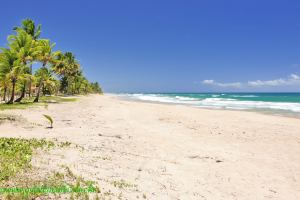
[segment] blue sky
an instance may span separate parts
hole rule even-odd
[[[108,1],[96,0],[53,0],[49,1],[27,0],[7,0],[1,2],[0,25],[0,46],[5,46],[7,35],[12,33],[12,27],[20,24],[21,20],[28,17],[42,24],[42,37],[49,38],[56,43],[56,48],[61,50],[74,52],[81,63],[86,75],[90,80],[99,82],[107,92],[188,92],[233,91],[300,91],[300,1],[282,0],[147,0],[112,0]]]

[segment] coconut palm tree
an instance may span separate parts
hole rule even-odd
[[[3,92],[2,97],[2,101],[6,102],[4,101],[6,101],[6,97],[9,86],[10,88],[10,83],[8,78],[6,76],[2,76],[0,73],[0,89],[1,87],[3,91],[1,92]],[[0,70],[1,72],[1,68]]]
[[[9,45],[12,51],[15,51],[18,55],[20,60],[25,64],[28,62],[26,61],[32,61],[35,54],[34,52],[35,50],[34,45],[35,47],[35,42],[30,35],[25,32],[24,30],[20,29],[19,29],[15,32],[18,34],[14,35],[11,35],[8,37]]]
[[[18,80],[19,82],[19,86],[20,84],[19,88],[21,88],[21,95],[17,100],[16,98],[15,102],[21,102],[21,101],[25,96],[26,88],[26,84],[27,86],[28,81],[32,79],[32,75],[30,75],[28,66],[26,65],[24,65],[23,71],[19,76]]]
[[[96,83],[91,83],[92,92],[94,93],[98,93],[102,94],[103,92],[98,82],[94,82]]]
[[[12,51],[16,52],[17,55],[19,59],[22,63],[27,68],[26,70],[27,76],[23,76],[22,83],[23,81],[22,92],[20,98],[17,99],[16,102],[20,102],[25,96],[27,82],[31,80],[30,72],[30,68],[28,67],[28,63],[31,64],[34,58],[37,53],[35,49],[35,45],[36,41],[32,39],[32,36],[30,35],[22,29],[18,29],[16,30],[17,34],[15,35],[11,35],[8,37],[9,45]]]
[[[81,94],[80,93],[82,88],[83,80],[84,82],[84,77],[82,73],[82,71],[79,71],[75,77],[74,78],[74,88],[73,93]]]
[[[21,26],[19,27],[15,27],[14,30],[18,30],[21,29],[23,30],[30,35],[31,35],[34,40],[36,40],[40,37],[41,31],[41,25],[40,23],[37,27],[35,24],[33,20],[31,19],[25,19],[24,21],[23,19]]]
[[[89,86],[90,84],[88,80],[84,77],[83,81],[82,82],[82,86],[83,88],[82,89],[85,95],[86,94],[87,94],[89,90]]]
[[[63,54],[62,53],[58,54],[56,61],[56,62],[53,66],[53,70],[57,75],[61,77],[61,87],[62,85],[61,91],[67,91],[68,93],[72,93],[74,92],[72,86],[73,81],[80,71],[80,65],[76,59],[75,58],[74,54],[70,52],[67,52]]]
[[[48,39],[39,39],[41,32],[41,25],[36,26],[32,19],[26,19],[22,21],[21,26],[13,28],[16,32],[15,34],[8,37],[9,46],[8,48],[0,49],[0,93],[3,94],[3,98],[6,102],[6,97],[10,96],[8,103],[13,103],[15,98],[15,92],[21,90],[21,95],[15,102],[21,101],[25,94],[29,82],[29,96],[31,89],[31,81],[36,78],[38,87],[34,101],[35,102],[39,101],[40,92],[46,93],[56,91],[59,86],[61,91],[71,94],[85,92],[84,93],[102,91],[98,83],[90,83],[82,74],[79,63],[75,58],[74,54],[70,52],[63,53],[59,52],[53,52],[54,45]],[[32,62],[40,62],[42,67],[37,71],[35,78],[32,74]],[[52,75],[53,71],[57,75],[56,77]],[[54,78],[60,77],[60,82]]]
[[[52,92],[56,92],[59,83],[55,78],[50,70],[46,68],[39,68],[35,73],[36,80],[42,85],[38,86],[41,87],[41,91],[42,91],[44,95],[48,92],[48,94],[51,94]]]
[[[37,52],[36,59],[40,62],[42,63],[41,69],[45,70],[48,66],[48,64],[55,63],[55,60],[58,54],[60,54],[60,52],[53,52],[53,48],[55,45],[56,44],[51,44],[49,40],[43,39],[41,40],[39,40],[38,39],[36,48]],[[42,75],[38,83],[38,88],[37,92],[36,97],[34,100],[34,102],[38,102],[39,100],[39,98],[44,77]]]
[[[0,64],[0,89],[2,93],[3,91],[2,101],[6,102],[4,101],[6,101],[6,96],[9,85],[9,81],[7,77],[6,78],[6,74],[2,72],[3,70],[2,71],[3,65],[2,61]],[[4,54],[2,53],[0,53],[0,61],[3,60],[4,60]]]
[[[1,77],[10,80],[11,84],[12,84],[11,97],[9,101],[6,103],[11,104],[14,102],[15,92],[15,87],[18,79],[21,73],[22,74],[24,71],[24,65],[20,61],[16,53],[10,49],[2,49],[2,55],[0,58],[0,73]]]
[[[13,30],[23,30],[32,37],[33,40],[36,41],[39,39],[41,32],[41,24],[40,24],[36,26],[33,20],[31,19],[25,19],[24,21],[23,19],[21,26],[13,28],[15,29]],[[31,89],[32,81],[30,76],[29,81],[29,96],[31,96]],[[32,63],[30,63],[30,73],[32,76]]]

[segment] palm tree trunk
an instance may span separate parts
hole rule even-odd
[[[3,97],[3,101],[6,101],[6,99],[7,87],[5,85],[4,90]]]
[[[31,93],[32,81],[32,80],[30,76],[29,83],[29,94],[28,92],[29,97],[31,97]],[[30,75],[32,75],[32,63],[30,66]]]
[[[15,92],[15,88],[16,80],[13,80],[12,83],[12,90],[11,99],[6,103],[9,104],[13,104],[14,100]]]
[[[21,101],[25,96],[26,86],[26,82],[24,82],[22,90],[22,92],[21,96],[17,99],[16,98],[15,102],[21,102]]]
[[[38,102],[39,100],[41,89],[43,80],[43,76],[42,76],[39,82],[39,85],[36,97],[33,102]],[[40,68],[45,68],[46,64],[47,63],[43,63],[42,67]]]
[[[40,79],[42,80],[40,80],[38,89],[36,97],[33,102],[38,102],[39,100],[41,90],[42,86],[43,78]]]
[[[44,83],[42,83],[42,86],[43,96],[46,96],[46,89],[44,85]]]

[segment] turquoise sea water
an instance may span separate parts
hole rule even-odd
[[[283,114],[288,114],[298,116],[300,116],[300,93],[135,93],[128,93],[126,94],[119,94],[117,95],[136,100],[165,103],[174,104],[181,104],[205,108],[223,109],[242,110],[252,110],[264,112],[268,113]]]

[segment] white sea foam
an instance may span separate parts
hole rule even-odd
[[[190,97],[176,96],[171,96],[156,94],[126,94],[127,97],[138,100],[147,101],[166,103],[181,104],[190,105],[198,107],[212,108],[231,109],[245,110],[248,109],[268,109],[288,111],[296,112],[300,112],[300,103],[276,102],[252,101],[242,101],[234,99],[228,98],[216,98],[221,95],[216,95],[212,98],[199,99]]]
[[[194,101],[198,99],[195,98],[187,97],[179,96],[175,96],[176,99],[186,101]]]
[[[253,101],[241,101],[228,99],[212,98],[207,98],[201,102],[199,106],[210,106],[218,108],[237,109],[270,109],[283,110],[296,112],[300,112],[300,103],[293,103],[277,102],[273,102]]]
[[[246,97],[244,98],[251,97],[249,98],[254,97],[259,97],[255,95],[232,95],[232,97]]]

